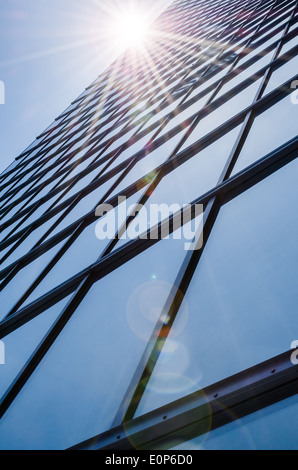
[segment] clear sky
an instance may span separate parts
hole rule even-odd
[[[173,0],[1,0],[0,5],[0,79],[5,85],[5,105],[0,105],[0,171],[7,167],[15,157],[29,145],[39,133],[43,131],[119,54],[111,27],[112,19],[128,5],[134,3],[152,20],[170,4]]]

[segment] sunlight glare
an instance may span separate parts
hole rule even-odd
[[[148,21],[143,13],[139,11],[135,10],[133,11],[123,12],[113,23],[112,27],[113,31],[113,35],[118,44],[122,48],[134,48],[142,46],[145,39],[148,34],[149,28]]]

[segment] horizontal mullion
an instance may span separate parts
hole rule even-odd
[[[97,281],[132,259],[147,249],[156,244],[160,240],[153,240],[149,239],[142,239],[132,240],[120,248],[103,258],[54,289],[36,301],[15,313],[12,317],[1,322],[0,325],[0,339],[41,313],[55,303],[57,298],[59,300],[75,290],[78,284],[88,275],[93,275]],[[298,157],[297,151],[298,147],[298,137],[261,159],[230,179],[224,182],[192,202],[192,209],[197,204],[203,204],[205,207],[211,199],[215,197],[223,204],[236,197],[268,176]],[[173,228],[173,216],[169,219],[171,231]],[[159,227],[163,224],[159,223]]]
[[[291,364],[291,350],[253,367],[167,405],[112,429],[72,447],[71,450],[131,450],[137,448],[143,450],[165,450],[204,434],[212,431],[229,423],[297,394],[298,376],[298,366]],[[228,408],[229,413],[225,413]]]

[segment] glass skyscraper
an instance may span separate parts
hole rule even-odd
[[[0,176],[0,322],[1,355],[0,376],[0,448],[9,449],[298,449],[298,376],[296,348],[298,337],[298,221],[297,208],[298,186],[298,58],[297,33],[298,9],[296,0],[177,0],[155,21],[142,49],[128,49],[71,104]],[[195,242],[185,250],[185,238],[177,236],[175,221],[186,203],[193,207],[184,228],[196,226]],[[166,218],[161,211],[158,220],[144,219],[146,208],[162,204],[175,207]],[[161,231],[167,221],[173,234],[163,238]],[[112,206],[110,212],[99,213],[103,203]],[[158,237],[149,237],[153,226],[158,228]],[[196,206],[204,208],[201,216],[195,213]],[[113,236],[102,237],[103,232],[112,230]]]

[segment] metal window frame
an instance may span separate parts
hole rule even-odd
[[[217,100],[216,94],[231,78],[241,54],[235,59],[228,73],[212,87],[214,91],[205,108],[189,118],[193,130],[199,121],[261,77],[262,81],[252,104],[191,146],[178,153],[187,136],[185,136],[166,162],[158,168],[158,178],[152,182],[151,188],[174,169],[241,123],[241,130],[216,187],[196,199],[191,205],[203,204],[205,208],[204,217],[205,242],[201,250],[187,253],[174,284],[180,287],[173,301],[170,296],[164,308],[170,323],[165,325],[159,320],[153,333],[156,342],[150,342],[136,370],[129,388],[134,390],[133,398],[127,406],[125,397],[115,417],[113,429],[74,447],[74,449],[131,449],[136,446],[142,449],[162,449],[171,447],[206,432],[206,421],[212,416],[212,430],[231,421],[223,411],[227,405],[239,418],[289,397],[297,393],[298,368],[290,362],[290,351],[285,353],[198,392],[136,419],[134,415],[153,370],[148,364],[148,357],[152,357],[154,366],[167,335],[164,330],[173,324],[179,308],[197,267],[221,207],[298,157],[298,136],[246,168],[235,176],[229,177],[256,117],[289,94],[292,78],[264,97],[264,90],[273,72],[285,63],[284,59],[297,56],[298,45],[280,57],[281,46],[297,35],[297,28],[289,33],[289,28],[297,22],[297,0],[288,8],[278,0],[272,2],[260,0],[252,3],[255,7],[243,24],[257,24],[252,36],[246,31],[248,46],[256,40],[255,48],[264,43],[278,31],[282,31],[282,37],[266,48],[275,51],[273,59],[253,76],[245,80]],[[71,299],[0,401],[0,417],[4,415],[13,401],[36,369],[94,283],[160,241],[137,239],[112,252],[106,249],[95,263],[24,308],[20,308],[23,297],[0,324],[0,339],[5,337],[28,322],[71,293]],[[109,195],[136,162],[145,157],[142,150],[131,157],[129,166],[118,166],[97,180],[93,180],[85,189],[57,206],[12,237],[8,236],[0,244],[0,250],[12,245],[12,251],[35,229],[61,211],[62,216],[85,196],[118,174],[119,178],[106,194],[105,200],[113,203],[119,195],[134,194],[143,180],[138,181],[108,201]],[[38,244],[27,254],[0,272],[1,288],[5,287],[22,268],[72,233],[71,237],[40,276],[45,276],[87,226],[95,220],[93,212],[89,213],[44,243]],[[21,163],[0,177],[3,189],[12,183],[6,179],[14,173],[12,181],[21,182],[23,169],[32,161],[37,160],[33,165],[39,175],[39,162],[43,166],[59,153],[58,149],[52,153],[57,144],[43,147],[44,142],[51,142],[51,129],[37,145],[27,149],[18,158]],[[100,94],[97,84],[72,103],[79,105],[61,114],[56,120],[64,124],[75,108],[78,112],[86,97],[88,103],[82,106],[82,110]],[[169,137],[178,133],[179,125],[170,132],[151,143],[149,149],[154,150]],[[211,16],[219,12],[219,3],[212,7],[209,1],[202,1],[200,7]],[[166,123],[159,121],[157,126],[150,126],[140,132],[142,138],[158,127],[156,137]],[[105,155],[108,168],[121,153],[122,145],[115,157]],[[264,7],[269,9],[258,25],[257,15]],[[283,17],[281,12],[292,10],[291,16],[284,24],[280,24],[287,13]],[[3,196],[3,200],[9,199],[22,187],[21,186]],[[28,297],[41,278],[39,277],[24,295]],[[76,131],[63,140],[61,150],[67,150],[63,143],[76,136]],[[86,174],[98,166],[101,160],[93,161]],[[95,144],[92,150],[99,152],[98,142],[93,138],[90,142]],[[112,91],[110,106],[117,115]],[[54,182],[59,172],[55,172],[48,181]],[[31,214],[29,206],[25,214],[25,221]],[[29,158],[40,145],[41,151]],[[233,0],[227,4],[232,8],[237,1]],[[265,30],[265,37],[258,41],[258,35],[263,35]],[[251,60],[246,62],[244,70],[249,67]],[[208,28],[206,38],[212,38]],[[219,34],[224,38],[226,29]],[[80,131],[89,125],[82,124]],[[82,136],[72,143],[80,142]],[[186,3],[176,0],[178,5]],[[2,229],[10,227],[4,223]],[[198,95],[190,101],[197,101]],[[19,218],[12,218],[11,224]],[[171,222],[173,230],[173,216]]]

